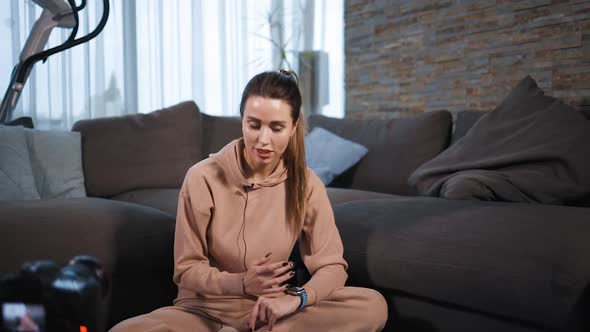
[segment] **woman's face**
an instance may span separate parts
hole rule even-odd
[[[251,96],[246,101],[243,113],[242,124],[242,129],[245,146],[245,158],[248,165],[254,173],[262,173],[266,176],[274,169],[288,145],[290,138],[295,132],[295,128],[291,114],[291,105],[280,99],[275,99],[256,96]]]

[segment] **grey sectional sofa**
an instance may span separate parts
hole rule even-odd
[[[479,114],[471,112],[458,113],[454,132],[451,114],[444,110],[401,119],[377,120],[332,119],[320,116],[309,117],[310,127],[320,126],[369,148],[369,153],[361,162],[331,183],[328,190],[350,267],[348,284],[376,288],[388,299],[390,313],[386,331],[588,331],[590,267],[590,245],[586,239],[590,231],[590,209],[582,207],[481,201],[462,201],[420,196],[407,180],[416,168],[440,154],[454,141],[471,126]],[[211,116],[201,112],[191,101],[149,114],[80,121],[72,129],[82,134],[83,160],[87,198],[31,201],[0,201],[0,250],[2,254],[0,274],[17,271],[24,261],[45,258],[63,264],[74,255],[89,254],[98,257],[111,277],[111,288],[108,298],[107,327],[122,319],[170,304],[177,293],[172,278],[173,239],[177,197],[186,169],[241,134],[240,119]]]

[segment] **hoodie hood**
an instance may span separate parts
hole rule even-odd
[[[275,186],[283,182],[287,179],[287,170],[281,157],[277,166],[270,175],[260,182],[254,183],[249,182],[245,174],[245,159],[243,158],[244,144],[243,138],[239,139],[236,139],[228,144],[218,152],[210,155],[210,156],[223,170],[227,178],[230,185],[234,185],[242,189],[248,187],[252,189],[256,189],[260,187],[270,187]]]

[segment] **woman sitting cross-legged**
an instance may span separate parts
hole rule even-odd
[[[171,331],[180,332],[232,330],[245,331],[381,331],[387,319],[387,306],[383,297],[375,290],[345,286],[347,264],[343,257],[343,246],[324,184],[305,163],[303,116],[300,112],[301,100],[297,76],[291,70],[259,73],[249,81],[242,96],[240,107],[243,137],[233,141],[216,153],[190,168],[180,191],[175,235],[174,258],[174,280],[179,290],[174,305],[123,321],[112,328],[111,332],[134,331]],[[294,274],[294,264],[288,260],[298,238],[302,259],[312,278],[301,287],[285,284]]]

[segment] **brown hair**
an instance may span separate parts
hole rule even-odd
[[[291,116],[296,129],[295,133],[289,141],[287,148],[282,157],[287,168],[288,174],[286,182],[286,206],[288,218],[293,221],[292,227],[293,235],[298,236],[298,231],[302,228],[306,205],[307,179],[304,142],[305,126],[303,116],[300,115],[301,111],[302,98],[298,85],[298,78],[295,72],[291,71],[281,70],[260,73],[252,78],[245,87],[240,104],[240,114],[243,118],[245,105],[249,97],[254,96],[283,100],[291,106]]]

